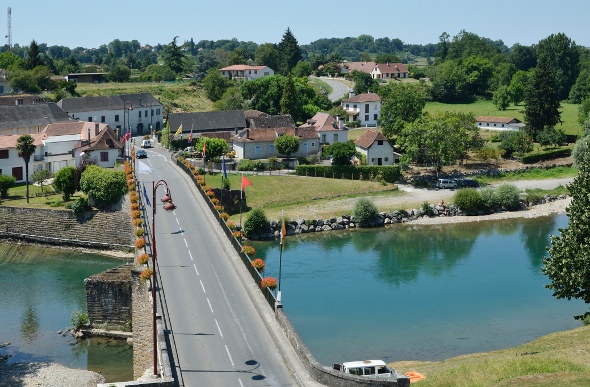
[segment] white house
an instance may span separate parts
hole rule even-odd
[[[322,112],[317,112],[312,118],[307,120],[307,122],[299,127],[302,128],[312,128],[320,135],[320,145],[330,145],[334,143],[348,141],[348,129],[344,126],[343,121],[339,116],[335,118],[328,113]]]
[[[364,93],[349,98],[342,101],[341,106],[347,113],[349,118],[349,122],[356,121],[360,121],[361,126],[377,126],[377,121],[379,117],[381,106],[381,98],[376,93]]]
[[[285,128],[259,128],[255,129],[247,128],[242,130],[232,137],[233,149],[236,153],[237,159],[248,159],[252,160],[268,158],[272,156],[279,157],[284,155],[278,154],[274,146],[274,142],[279,136],[288,135],[298,137],[300,144],[298,152],[289,156],[294,158],[301,157],[306,157],[312,155],[318,155],[320,151],[319,136],[313,128],[299,128],[287,127]]]
[[[356,151],[363,155],[366,160],[366,165],[391,165],[399,163],[401,155],[395,152],[393,148],[382,133],[373,129],[368,129],[355,141]]]
[[[109,96],[65,98],[58,102],[58,106],[72,118],[81,121],[96,122],[106,124],[114,130],[120,139],[130,129],[132,136],[139,136],[152,133],[152,131],[158,131],[163,128],[163,104],[149,93]]]
[[[240,64],[229,66],[220,69],[222,76],[223,76],[229,79],[242,79],[251,80],[259,78],[266,76],[273,76],[275,71],[266,66],[255,66]]]
[[[7,175],[15,177],[17,182],[23,182],[26,176],[24,159],[19,156],[16,148],[17,140],[23,135],[0,135],[0,175]],[[46,134],[40,133],[30,134],[34,141],[33,144],[36,145],[36,149],[29,162],[29,179],[34,172],[43,168],[44,164],[43,159],[43,139]]]
[[[409,76],[409,72],[407,66],[401,63],[388,63],[384,64],[376,64],[371,73],[370,73],[373,79],[407,79]]]
[[[502,117],[484,116],[480,116],[476,118],[476,126],[481,129],[493,130],[506,131],[515,131],[519,130],[525,126],[521,121],[515,118],[511,117]]]

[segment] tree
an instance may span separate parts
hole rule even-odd
[[[390,139],[401,132],[405,124],[413,122],[421,116],[426,103],[426,94],[423,88],[420,86],[409,84],[390,83],[385,87],[382,88],[378,91],[382,98],[382,104],[378,121],[384,135]]]
[[[578,174],[567,187],[572,198],[570,205],[566,209],[566,213],[569,219],[568,226],[560,230],[560,236],[551,236],[550,246],[547,250],[549,256],[544,258],[542,271],[552,282],[545,286],[553,291],[553,296],[559,299],[565,298],[569,300],[573,298],[583,300],[586,304],[590,303],[590,258],[590,211],[590,190],[590,153],[586,152],[578,165]],[[573,317],[577,319],[584,319],[590,317],[590,311]]]
[[[570,91],[569,96],[569,101],[573,103],[580,103],[586,98],[590,96],[590,63],[587,63],[584,69],[582,69],[575,83]]]
[[[574,167],[578,167],[583,161],[587,157],[586,153],[590,152],[590,136],[586,135],[577,141],[576,142],[574,147],[572,151],[572,156]]]
[[[584,123],[590,119],[590,96],[588,96],[588,97],[584,99],[578,109],[578,122],[580,125],[584,125]]]
[[[291,72],[291,71],[302,58],[301,50],[296,39],[288,27],[285,33],[284,33],[281,41],[278,45],[279,58],[278,62],[279,68],[279,74],[286,75]]]
[[[560,104],[556,78],[555,73],[548,59],[544,56],[539,58],[537,66],[532,73],[530,85],[525,95],[525,102],[526,104],[524,112],[527,133],[535,140],[538,134],[546,126],[555,126],[560,120]]]
[[[217,69],[210,69],[207,74],[203,80],[203,88],[207,97],[212,101],[215,102],[221,99],[223,95],[226,91],[232,84],[232,82],[221,74],[221,72]]]
[[[504,151],[504,157],[507,158],[512,157],[513,154],[523,155],[525,153],[530,152],[533,148],[533,142],[530,136],[526,132],[522,131],[510,131],[508,132],[504,132],[500,134],[501,142],[498,148]]]
[[[507,86],[500,86],[493,94],[493,101],[494,105],[499,109],[497,110],[506,110],[509,105],[510,101],[510,94]]]
[[[511,100],[515,105],[519,105],[524,99],[526,89],[530,79],[530,73],[526,71],[519,70],[513,75],[508,87],[508,91],[510,95]]]
[[[176,76],[174,72],[167,66],[163,66],[156,64],[150,64],[140,76],[140,80],[146,82],[152,82],[171,81],[175,80]]]
[[[44,190],[43,185],[45,181],[46,180],[52,177],[52,173],[48,170],[42,169],[38,171],[34,173],[33,172],[32,178],[33,182],[40,185],[42,194],[44,194]]]
[[[0,198],[7,198],[8,194],[8,189],[13,187],[16,183],[16,179],[12,176],[6,175],[0,175]]]
[[[536,66],[537,59],[537,55],[534,47],[528,46],[523,46],[518,43],[512,46],[508,55],[510,62],[514,64],[517,70],[526,71]]]
[[[26,187],[26,198],[28,204],[29,202],[29,162],[31,157],[34,153],[37,145],[34,145],[34,140],[32,136],[28,134],[20,136],[17,140],[16,149],[18,153],[19,157],[22,157],[25,163],[25,169],[26,175],[25,179]]]
[[[448,60],[437,66],[432,83],[432,96],[434,100],[445,103],[466,102],[472,101],[473,96],[469,93],[469,83],[465,72],[457,60]]]
[[[242,110],[244,101],[240,91],[238,87],[229,87],[223,94],[221,98],[213,104],[213,109],[217,111],[230,110]]]
[[[45,64],[41,58],[39,47],[34,39],[30,45],[27,51],[26,62],[26,67],[29,71],[37,67]]]
[[[274,144],[275,148],[279,154],[286,155],[286,158],[289,159],[290,155],[296,153],[299,149],[300,143],[299,138],[295,136],[286,135],[282,135],[275,139]]]
[[[539,62],[543,58],[549,62],[549,65],[554,73],[556,78],[558,99],[561,101],[567,99],[570,91],[578,76],[580,69],[579,65],[580,53],[579,48],[574,41],[570,39],[562,32],[557,34],[553,34],[539,42],[536,47]]]
[[[566,139],[566,135],[563,129],[558,129],[551,126],[546,126],[538,135],[538,142],[543,146],[553,146],[555,147],[560,146],[565,143]]]
[[[69,201],[71,196],[76,192],[76,168],[71,166],[60,169],[56,174],[54,180],[54,185],[56,189],[62,192],[62,195],[65,201]]]
[[[258,46],[255,52],[255,60],[256,64],[262,66],[266,66],[274,70],[278,70],[279,56],[279,52],[275,44],[269,43],[265,43]]]
[[[494,66],[491,60],[478,55],[473,55],[464,59],[461,64],[462,68],[466,75],[468,82],[468,89],[470,94],[483,96],[487,94],[490,82],[495,71],[498,72],[498,66]]]
[[[115,82],[125,82],[129,80],[131,75],[131,71],[130,68],[125,65],[121,64],[117,65],[111,69],[107,75],[107,79],[110,81]]]
[[[361,197],[356,201],[354,206],[353,213],[354,221],[358,223],[361,227],[364,226],[366,227],[376,220],[378,213],[377,207],[375,205],[371,200],[365,197]]]
[[[184,67],[184,62],[185,56],[180,47],[179,47],[176,42],[179,36],[175,36],[169,44],[165,46],[163,51],[162,56],[165,66],[166,65],[173,71],[177,74],[179,74],[183,71]]]
[[[82,191],[87,194],[89,198],[93,198],[98,205],[109,205],[117,203],[122,196],[127,192],[127,184],[124,171],[120,170],[105,169],[96,165],[89,165],[82,174],[80,181],[80,186]]]
[[[299,119],[300,115],[300,106],[298,103],[298,98],[294,83],[291,74],[289,74],[286,79],[283,88],[280,104],[282,114],[290,114],[294,120]]]
[[[373,79],[371,75],[366,73],[355,70],[353,70],[351,74],[351,78],[354,83],[353,92],[357,95],[370,92],[378,92],[379,85],[375,79]]]
[[[356,147],[353,141],[351,140],[345,142],[338,142],[334,143],[327,147],[324,151],[325,154],[331,156],[332,160],[332,165],[351,165],[351,159],[356,153]]]
[[[228,151],[228,145],[226,140],[221,138],[217,138],[201,137],[198,142],[195,148],[196,149],[201,152],[203,151],[203,148],[205,148],[205,161],[213,160],[219,158],[223,155]],[[204,145],[206,141],[206,146]]]

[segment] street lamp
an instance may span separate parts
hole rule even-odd
[[[163,207],[165,211],[173,211],[177,207],[173,204],[171,194],[167,184],[163,179],[156,182],[153,182],[152,219],[152,289],[151,289],[153,305],[152,317],[153,329],[153,369],[154,375],[158,375],[157,358],[157,339],[156,316],[156,312],[157,308],[156,303],[156,264],[157,254],[156,241],[155,226],[156,204],[156,191],[159,186],[164,186],[166,190],[165,196],[161,199],[161,203],[165,203]]]
[[[129,115],[129,111],[133,110],[133,106],[131,102],[129,101],[124,101],[123,114],[124,123],[123,124],[123,134],[125,137],[127,133],[125,112],[127,109],[128,115]],[[125,144],[124,152],[126,153],[127,145]],[[129,140],[131,137],[131,132],[129,129]],[[130,107],[128,109],[127,107],[127,103],[129,103]],[[126,154],[124,154],[124,157],[126,157]],[[129,121],[129,127],[130,125],[131,127],[130,123]],[[126,136],[125,139],[127,140]],[[129,119],[130,122],[130,116]]]

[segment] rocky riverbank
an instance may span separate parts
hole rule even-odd
[[[36,387],[40,386],[47,387],[94,387],[100,383],[105,383],[105,378],[101,375],[95,372],[85,370],[69,368],[59,364],[51,363],[33,363],[20,363],[0,365],[0,386],[7,387]]]

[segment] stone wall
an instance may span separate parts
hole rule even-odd
[[[126,264],[110,270],[97,274],[85,279],[87,309],[90,323],[95,328],[100,328],[108,330],[114,330],[129,331],[131,327],[132,315],[131,272],[132,264]]]
[[[151,298],[148,289],[149,282],[143,280],[138,276],[142,273],[137,269],[131,271],[132,303],[133,344],[133,371],[134,379],[141,377],[147,369],[153,369],[153,345],[152,336],[153,332],[152,327],[152,309]]]
[[[24,208],[0,206],[0,235],[2,236],[59,245],[65,245],[82,246],[98,248],[132,248],[134,240],[132,223],[128,211],[90,211],[83,217],[77,217],[71,210],[55,209]],[[123,207],[129,208],[128,195],[124,199]]]

